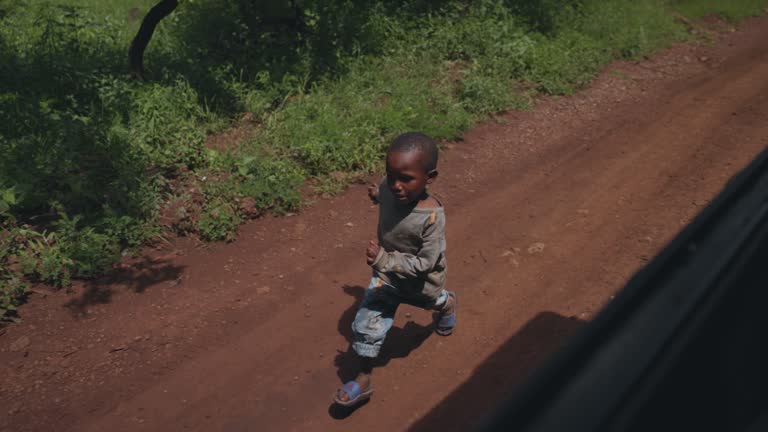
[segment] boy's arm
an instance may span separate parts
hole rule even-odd
[[[374,205],[379,203],[379,186],[374,184],[370,184],[368,187],[368,195]]]
[[[380,202],[379,198],[380,194],[380,188],[385,184],[386,180],[386,175],[379,184],[373,184],[373,183],[368,186],[368,195],[371,200],[373,204],[379,204]]]
[[[424,229],[422,246],[417,254],[404,253],[395,251],[391,252],[387,252],[382,248],[379,249],[379,253],[371,264],[374,269],[383,273],[395,273],[404,277],[419,277],[431,271],[435,266],[439,258],[442,251],[445,226],[445,218],[443,213],[434,213],[436,216],[433,223],[428,222],[428,226]]]

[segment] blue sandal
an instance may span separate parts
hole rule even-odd
[[[453,312],[449,315],[443,314],[438,315],[438,319],[435,331],[438,335],[446,336],[451,335],[456,324],[457,314],[457,297],[455,293],[449,291],[448,294],[449,297],[453,298],[454,304],[454,308]]]
[[[355,405],[370,398],[373,392],[373,388],[371,386],[367,391],[362,391],[360,385],[355,381],[349,381],[339,389],[348,394],[349,400],[345,401],[338,399],[338,391],[334,396],[334,402],[340,405],[347,407]]]

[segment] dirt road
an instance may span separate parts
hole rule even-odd
[[[374,373],[375,394],[371,402],[351,413],[331,408],[331,393],[350,376],[349,326],[369,274],[364,259],[365,244],[374,235],[376,209],[367,203],[364,186],[356,186],[340,197],[320,201],[297,216],[261,219],[243,227],[237,242],[204,247],[183,241],[126,265],[109,278],[77,287],[71,293],[38,293],[20,310],[25,322],[0,329],[0,430],[142,431],[189,430],[209,431],[466,430],[560,345],[565,338],[596,313],[626,281],[715,195],[729,178],[768,144],[768,18],[748,20],[739,31],[719,34],[715,45],[678,45],[642,63],[615,63],[588,89],[573,97],[543,99],[532,112],[507,114],[470,131],[444,154],[435,191],[447,205],[449,285],[460,294],[459,323],[455,334],[445,339],[431,333],[430,314],[404,305],[388,339],[381,365]]]

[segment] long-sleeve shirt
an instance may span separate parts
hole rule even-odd
[[[435,208],[420,208],[399,205],[384,181],[379,188],[379,206],[378,240],[381,247],[378,255],[371,265],[381,279],[386,283],[397,287],[407,295],[419,294],[431,298],[439,296],[445,284],[446,270],[445,212],[442,206]]]

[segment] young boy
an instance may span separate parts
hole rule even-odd
[[[379,204],[378,242],[371,241],[366,251],[367,262],[373,269],[372,279],[352,325],[354,339],[352,347],[360,364],[357,377],[340,388],[334,396],[335,403],[345,406],[351,406],[370,398],[373,391],[371,384],[372,362],[378,355],[399,304],[406,303],[436,312],[436,333],[447,336],[451,334],[456,322],[456,295],[444,289],[446,276],[445,239],[445,216],[442,204],[428,193],[427,188],[437,177],[438,148],[435,140],[421,133],[411,132],[397,137],[388,148],[386,162],[386,177],[379,186],[371,185],[368,192],[372,201]]]

